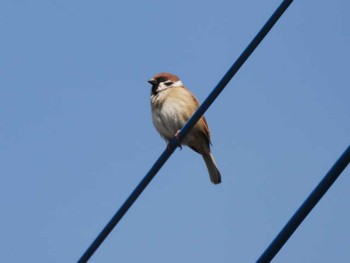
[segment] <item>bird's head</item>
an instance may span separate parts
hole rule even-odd
[[[181,86],[183,86],[182,82],[181,81],[177,76],[170,73],[162,72],[164,73],[159,73],[155,75],[149,80],[148,81],[152,86],[152,94],[155,95],[162,91],[163,91],[170,88]]]

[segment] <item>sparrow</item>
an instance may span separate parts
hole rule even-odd
[[[199,102],[195,96],[185,87],[180,79],[175,75],[163,72],[155,75],[148,81],[152,85],[150,98],[151,102],[152,121],[159,134],[164,138],[167,143],[175,136],[177,137],[180,131],[199,106]],[[189,147],[197,153],[201,154],[208,170],[211,182],[215,184],[221,183],[221,176],[210,148],[211,143],[209,127],[203,115],[189,133],[180,143]]]

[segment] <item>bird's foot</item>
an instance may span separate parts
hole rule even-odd
[[[178,143],[180,139],[180,130],[178,130],[175,134],[176,139],[177,137]],[[180,149],[181,151],[182,149],[182,147],[180,143],[179,142],[178,146]]]
[[[182,149],[182,147],[180,143],[180,130],[179,130],[175,133],[175,137],[177,140],[177,144],[176,146],[180,148],[181,151]],[[167,147],[168,151],[170,151],[172,147],[171,148],[171,144],[172,140],[171,140],[169,141],[168,142]]]

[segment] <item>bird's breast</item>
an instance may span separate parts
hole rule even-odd
[[[182,112],[182,108],[181,104],[174,102],[175,101],[165,99],[162,103],[156,104],[152,103],[152,118],[154,125],[159,133],[165,138],[169,140],[174,137],[175,133],[182,128],[185,122]]]

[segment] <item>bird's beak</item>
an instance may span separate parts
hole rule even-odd
[[[157,81],[156,80],[152,78],[153,79],[148,80],[149,83],[153,86],[157,84]]]

